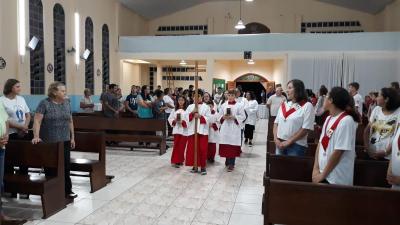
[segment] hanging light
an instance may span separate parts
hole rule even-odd
[[[179,64],[183,66],[186,65],[188,64],[186,63],[185,60],[182,59]]]
[[[241,12],[242,14],[241,0],[240,1],[240,18],[236,26],[235,25],[235,29],[239,30],[244,29],[245,29],[245,26],[242,20],[242,17]]]
[[[255,63],[256,62],[252,59],[249,59],[248,62],[249,65],[254,65]]]

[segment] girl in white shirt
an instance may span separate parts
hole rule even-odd
[[[183,165],[184,160],[185,160],[184,156],[187,143],[187,123],[185,117],[185,112],[187,105],[186,97],[180,96],[178,99],[178,103],[175,110],[171,112],[168,118],[168,122],[173,128],[172,133],[174,137],[173,151],[171,157],[171,163],[174,167],[178,168]]]
[[[301,80],[294,79],[294,80],[288,82],[287,91],[289,102],[283,102],[279,110],[274,123],[274,127],[273,131],[274,135],[274,140],[276,147],[276,154],[296,156],[303,156],[307,147],[307,137],[308,131],[314,129],[315,114],[313,105],[307,101],[307,96],[304,84]]]
[[[388,170],[387,175],[387,180],[389,184],[391,184],[393,189],[400,190],[400,129],[398,129],[394,138],[391,145],[392,145],[392,151],[391,159]]]
[[[209,126],[208,145],[207,158],[208,162],[213,163],[215,162],[215,158],[218,140],[219,140],[219,126],[218,119],[217,106],[215,102],[211,100],[211,95],[207,92],[206,92],[203,97],[203,102],[207,104],[210,108],[211,112],[211,115],[209,119]]]
[[[248,104],[245,108],[245,111],[247,115],[247,117],[245,121],[245,129],[244,131],[245,143],[246,145],[248,143],[251,148],[252,144],[253,136],[255,128],[255,125],[257,121],[258,103],[256,99],[256,97],[253,91],[251,91],[246,94],[247,101],[248,99]]]
[[[372,112],[369,119],[369,123],[364,131],[364,143],[366,144],[365,148],[371,158],[376,159],[380,159],[385,158],[390,161],[390,154],[392,149],[391,144],[393,136],[395,135],[399,125],[400,121],[400,104],[399,97],[397,91],[391,88],[382,88],[377,98],[376,99],[377,105]]]
[[[357,125],[360,119],[355,109],[353,100],[349,93],[344,88],[338,87],[334,87],[324,101],[324,108],[328,110],[330,114],[323,126],[319,144],[316,151],[313,171],[312,176],[312,181],[315,183],[325,183],[347,185],[353,185],[354,165],[356,155],[355,152],[355,142]]]

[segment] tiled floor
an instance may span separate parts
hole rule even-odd
[[[169,162],[171,151],[160,157],[157,152],[132,152],[124,150],[107,150],[107,174],[115,175],[113,182],[106,187],[93,194],[89,194],[89,181],[85,178],[73,178],[73,189],[79,196],[74,203],[69,205],[62,211],[46,220],[40,220],[42,214],[39,197],[31,196],[29,200],[21,200],[5,199],[5,212],[10,216],[27,218],[31,221],[27,224],[53,225],[86,224],[168,225],[211,225],[215,224],[228,225],[260,225],[264,222],[261,213],[261,206],[263,190],[262,177],[265,167],[266,148],[265,144],[267,120],[260,120],[256,125],[255,142],[253,147],[244,147],[242,157],[238,159],[235,171],[231,173],[226,172],[224,161],[217,157],[216,163],[208,166],[208,176],[203,176],[190,173],[187,167],[177,169],[171,167]]]

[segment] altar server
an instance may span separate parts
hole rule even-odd
[[[247,117],[245,121],[245,131],[244,129],[245,144],[247,144],[247,142],[250,147],[254,144],[252,144],[253,136],[255,128],[255,125],[257,121],[258,103],[256,99],[256,97],[253,91],[251,91],[246,93],[246,97],[248,101],[248,105],[245,107],[245,111],[247,115]]]
[[[206,92],[204,95],[203,100],[210,108],[211,112],[210,120],[209,121],[209,126],[208,145],[208,149],[207,158],[208,162],[213,163],[215,162],[215,158],[218,140],[219,138],[219,126],[217,108],[216,102],[212,101],[210,94]]]

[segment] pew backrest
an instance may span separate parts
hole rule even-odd
[[[105,158],[105,133],[103,132],[91,132],[75,131],[75,141],[76,147],[72,150],[74,151],[83,152],[94,153],[98,153],[99,155],[99,160],[104,162]]]
[[[345,186],[321,184],[315,184],[304,182],[278,180],[274,179],[264,178],[266,186],[263,207],[265,218],[264,224],[270,224],[317,225],[362,225],[374,225],[378,224],[383,225],[395,225],[399,224],[398,215],[398,205],[400,201],[400,191],[396,191],[389,189],[365,187]]]
[[[63,143],[41,143],[34,145],[30,141],[26,141],[10,140],[6,147],[6,156],[5,165],[10,166],[25,166],[33,168],[46,168],[61,170],[58,168],[63,168],[64,163],[63,160],[63,155],[64,147]]]

